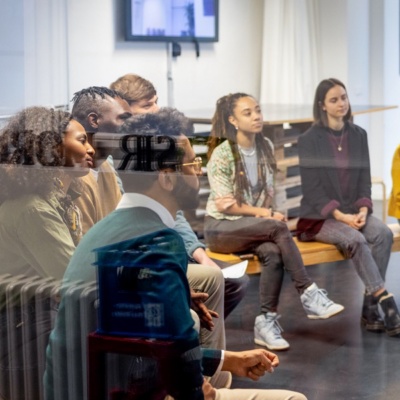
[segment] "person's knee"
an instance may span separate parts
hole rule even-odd
[[[187,275],[189,282],[190,287],[197,290],[204,290],[208,288],[224,286],[224,277],[220,268],[214,266],[199,264],[189,264],[188,266]]]
[[[338,246],[343,252],[347,258],[351,258],[355,256],[356,253],[360,251],[363,247],[367,246],[368,248],[368,244],[364,236],[358,231],[354,231],[351,236],[349,236],[344,240],[340,244],[339,242]]]
[[[276,267],[280,268],[282,265],[282,259],[281,252],[279,248],[275,243],[271,242],[265,242],[257,247],[256,252],[263,266],[272,267]]]
[[[213,266],[204,265],[196,264],[188,264],[188,270],[187,275],[190,287],[195,290],[201,292],[208,293],[210,296],[217,291],[219,292],[224,290],[224,278],[221,269],[217,267]]]
[[[200,267],[204,267],[204,270],[207,271],[205,280],[208,282],[207,286],[211,288],[213,290],[219,290],[224,289],[225,282],[224,277],[220,268],[209,266],[203,265]]]
[[[379,233],[379,236],[384,243],[388,243],[392,244],[393,242],[393,233],[391,229],[387,226],[385,224]]]
[[[279,236],[292,236],[287,224],[285,222],[281,221],[276,221],[276,226],[275,228]]]

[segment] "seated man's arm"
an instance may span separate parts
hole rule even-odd
[[[183,211],[179,210],[176,215],[175,222],[175,230],[179,233],[182,238],[184,242],[187,253],[189,258],[193,259],[199,264],[207,265],[212,266],[219,267],[214,261],[209,258],[205,251],[205,245],[199,241],[196,235],[193,231],[189,223],[186,219],[184,215]]]

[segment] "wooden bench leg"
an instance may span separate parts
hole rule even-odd
[[[387,210],[387,204],[386,189],[386,185],[381,177],[372,177],[371,180],[372,184],[378,184],[382,186],[382,222],[385,223],[386,223]]]

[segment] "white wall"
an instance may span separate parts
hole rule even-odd
[[[0,88],[2,95],[0,101],[0,114],[31,104],[67,104],[75,91],[91,85],[107,85],[121,75],[130,72],[137,73],[152,81],[158,89],[161,104],[166,106],[168,97],[167,73],[168,67],[167,46],[162,43],[125,42],[123,38],[123,0],[0,0]],[[398,0],[318,0],[320,57],[318,68],[320,79],[334,76],[346,82],[352,104],[400,105],[399,4]],[[245,91],[260,97],[261,58],[264,0],[220,0],[220,42],[200,44],[200,57],[196,58],[194,44],[182,44],[182,56],[172,60],[172,72],[175,106],[183,110],[213,108],[217,98],[230,92]],[[390,167],[393,150],[399,142],[400,109],[358,117],[354,120],[368,131],[373,175],[383,176],[390,190]]]
[[[0,39],[0,77],[0,116],[10,114],[23,105],[24,101],[24,41],[23,18],[23,0],[0,0]]]
[[[319,66],[320,80],[328,77],[335,77],[347,83],[348,76],[347,41],[346,0],[319,0],[319,27],[320,31],[319,44],[321,57],[319,60],[320,68]]]
[[[321,79],[333,76],[343,80],[347,86],[351,104],[392,105],[400,106],[400,71],[399,48],[399,8],[397,0],[320,0],[321,57],[320,64]],[[355,122],[367,130],[370,148],[371,166],[372,175],[382,177],[386,183],[389,193],[391,186],[390,168],[392,155],[396,146],[400,141],[400,135],[396,134],[400,127],[400,109],[396,109],[355,117]],[[381,198],[381,189],[373,186],[373,198]]]
[[[181,44],[182,55],[172,60],[172,71],[175,106],[180,109],[187,110],[198,108],[213,108],[218,97],[233,91],[246,91],[258,96],[261,58],[261,39],[263,0],[220,0],[219,43],[200,43],[200,57],[196,58],[194,44],[189,43]],[[118,0],[68,0],[69,30],[70,93],[92,85],[107,85],[120,76],[129,72],[141,75],[153,82],[157,88],[161,105],[167,105],[167,48],[165,43],[154,43],[124,42],[122,23],[124,19],[122,1]]]
[[[380,0],[384,2],[384,17],[383,34],[384,36],[382,44],[383,52],[383,80],[382,85],[384,100],[385,104],[393,104],[400,105],[400,77],[399,26],[399,2],[396,0]],[[380,138],[383,145],[381,151],[383,162],[383,176],[390,187],[391,180],[390,171],[393,153],[395,148],[400,142],[400,108],[383,113],[384,117]]]

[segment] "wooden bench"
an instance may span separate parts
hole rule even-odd
[[[337,261],[344,260],[342,253],[333,245],[317,242],[299,242],[296,237],[294,240],[301,254],[305,266]],[[209,257],[218,260],[229,263],[236,263],[247,259],[249,262],[247,269],[247,274],[255,274],[261,272],[260,263],[256,255],[252,254],[222,254],[213,252],[207,249],[207,253]],[[400,226],[397,224],[389,224],[388,226],[392,231],[394,236],[394,240],[392,248],[392,252],[396,252],[400,251]]]

